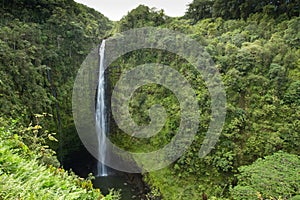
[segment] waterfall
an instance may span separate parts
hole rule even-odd
[[[105,144],[106,133],[108,129],[107,122],[106,106],[105,99],[105,46],[105,40],[103,40],[99,50],[100,59],[99,68],[99,73],[98,88],[97,92],[96,113],[96,128],[98,139],[98,155],[97,172],[97,176],[106,176],[108,175],[107,170],[107,168],[104,163],[105,163],[106,155],[106,142]]]

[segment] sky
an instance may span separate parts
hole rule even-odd
[[[95,9],[103,14],[111,20],[116,21],[120,20],[123,16],[124,16],[131,10],[135,8],[139,5],[141,4],[146,5],[151,8],[163,9],[165,12],[165,14],[172,17],[183,16],[187,8],[187,5],[193,0],[75,0],[76,2],[81,3]]]

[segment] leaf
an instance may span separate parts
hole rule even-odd
[[[52,141],[58,142],[58,140],[50,134],[48,134],[48,138],[51,142]]]

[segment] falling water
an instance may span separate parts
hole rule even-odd
[[[104,163],[105,163],[106,155],[106,145],[105,141],[107,129],[107,123],[106,119],[107,117],[106,113],[105,96],[105,74],[104,76],[105,68],[105,40],[103,40],[99,51],[100,58],[99,75],[98,89],[97,93],[96,114],[96,129],[98,137],[98,155],[97,172],[97,176],[107,176],[107,168]]]

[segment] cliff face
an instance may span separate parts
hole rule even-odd
[[[98,12],[73,1],[61,1],[59,0],[47,1],[23,0],[13,1],[3,0],[0,7],[1,17],[0,23],[1,28],[0,33],[1,58],[0,71],[1,75],[0,104],[1,117],[20,118],[20,121],[27,125],[34,119],[34,114],[39,113],[39,114],[46,113],[53,116],[43,122],[44,127],[60,134],[60,141],[62,146],[66,146],[65,152],[61,150],[59,153],[61,158],[70,151],[78,149],[80,145],[73,122],[72,123],[71,99],[73,83],[78,70],[85,57],[94,46],[98,44],[112,25],[108,19]],[[55,150],[57,145],[52,144]]]

